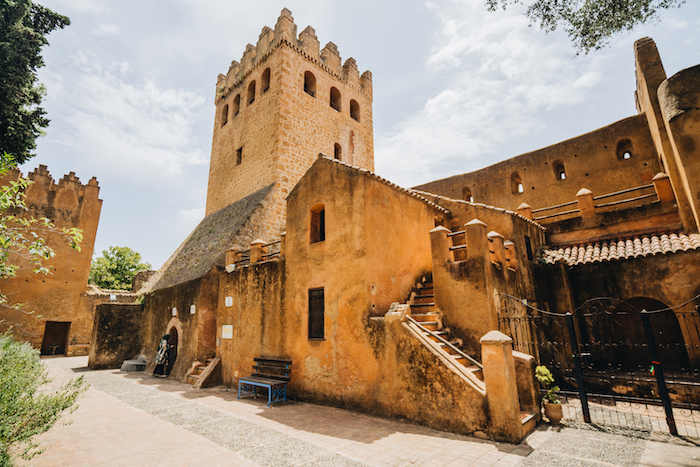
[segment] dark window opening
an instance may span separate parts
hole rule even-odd
[[[533,261],[534,259],[533,251],[532,249],[531,240],[529,236],[525,235],[524,237],[525,241],[526,251],[527,257],[529,261]]]
[[[325,241],[325,212],[324,205],[321,204],[314,207],[311,212],[310,229],[310,243],[315,243]]]
[[[334,146],[334,158],[338,160],[341,160],[342,151],[341,147],[337,142]]]
[[[248,105],[252,104],[255,100],[256,85],[255,81],[252,81],[249,86],[248,89]]]
[[[268,68],[263,72],[262,76],[261,81],[262,92],[264,93],[268,91],[270,87],[270,76],[271,72],[270,68]]]
[[[524,191],[524,186],[521,178],[517,172],[514,172],[511,176],[511,188],[512,194],[522,194]]]
[[[309,289],[308,294],[309,307],[308,324],[308,339],[324,339],[324,288],[318,288],[316,289]]]
[[[360,107],[356,100],[351,100],[350,103],[350,116],[357,121],[360,121]]]
[[[627,139],[622,139],[617,145],[617,156],[619,160],[630,160],[633,156],[633,148],[631,140]]]
[[[472,193],[470,189],[466,187],[464,187],[462,191],[462,199],[463,199],[468,202],[473,202],[473,197]]]
[[[304,92],[314,97],[315,97],[316,93],[316,79],[312,72],[307,71],[304,75]]]
[[[243,147],[240,147],[240,148],[236,150],[236,165],[240,165],[242,162],[242,153]]]
[[[330,106],[334,109],[338,111],[341,111],[341,96],[340,92],[337,88],[333,87],[331,87],[330,94]]]
[[[227,104],[222,108],[221,117],[221,126],[223,126],[227,124],[228,120],[229,109],[229,105]]]
[[[239,114],[240,108],[240,94],[239,94],[234,98],[233,105],[233,116],[235,116]]]
[[[563,161],[559,160],[558,160],[554,162],[552,167],[554,171],[555,175],[558,180],[565,180],[566,178],[566,173]]]

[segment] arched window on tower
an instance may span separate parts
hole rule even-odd
[[[520,176],[517,172],[513,172],[511,176],[511,188],[512,194],[522,194],[524,191],[524,186],[522,180]]]
[[[252,104],[255,101],[256,83],[257,82],[253,81],[249,84],[248,91],[248,105]]]
[[[633,158],[633,149],[632,142],[628,139],[624,139],[619,141],[617,145],[617,156],[619,160],[627,160]]]
[[[360,121],[360,107],[356,100],[351,100],[350,103],[350,116],[357,121]]]
[[[318,204],[311,209],[310,218],[310,243],[315,243],[325,241],[325,210],[323,204]]]
[[[270,68],[266,68],[262,75],[261,82],[262,92],[264,93],[268,91],[270,87],[270,76],[271,72]]]
[[[552,166],[557,180],[564,180],[567,178],[565,168],[563,162],[564,161],[558,160],[554,162]]]
[[[338,160],[341,160],[342,153],[342,149],[340,145],[337,142],[334,146],[334,158]]]
[[[316,79],[312,72],[306,71],[304,75],[304,91],[311,96],[315,97],[316,93]]]
[[[235,116],[239,114],[240,110],[240,94],[237,94],[233,101],[233,116]]]
[[[221,113],[221,125],[222,127],[227,124],[228,120],[229,109],[229,105],[227,104],[223,106]]]
[[[462,191],[462,199],[463,199],[468,202],[473,202],[473,196],[471,191],[468,187],[464,187]]]
[[[337,88],[333,87],[331,87],[330,92],[330,106],[334,109],[338,111],[341,111],[341,96],[340,92]]]

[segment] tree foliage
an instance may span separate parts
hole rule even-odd
[[[122,290],[127,290],[131,288],[133,279],[137,272],[151,268],[150,263],[141,263],[141,255],[128,247],[118,247],[112,246],[107,250],[103,250],[102,256],[94,259],[92,263],[89,282],[105,289]]]
[[[546,32],[555,31],[561,24],[579,52],[587,53],[604,47],[612,35],[624,31],[630,31],[640,24],[658,19],[660,12],[665,9],[680,7],[687,0],[487,0],[488,9],[493,11],[499,6],[506,8],[510,5],[518,3],[527,6],[527,17]]]
[[[25,215],[28,209],[25,203],[24,190],[33,182],[20,176],[17,181],[10,181],[9,186],[0,187],[0,279],[13,278],[19,268],[18,262],[23,261],[30,264],[36,273],[51,274],[51,269],[43,263],[56,255],[53,250],[42,236],[51,235],[58,235],[68,242],[71,247],[79,251],[82,238],[82,231],[76,228],[57,228],[48,218],[35,218]],[[0,156],[0,176],[4,175],[15,164],[11,156],[5,153]],[[0,306],[10,307],[20,309],[22,304],[16,303],[10,304],[5,294],[0,290]]]
[[[0,153],[5,152],[12,154],[17,163],[22,163],[33,156],[32,152],[36,146],[35,140],[48,125],[49,121],[45,116],[45,110],[39,106],[45,93],[44,87],[38,82],[37,69],[45,65],[40,52],[43,46],[48,44],[47,35],[52,31],[63,28],[71,23],[69,19],[29,0],[0,0]]]
[[[55,424],[65,412],[71,413],[78,407],[74,405],[80,395],[88,386],[82,377],[71,380],[54,390],[49,391],[41,387],[50,382],[46,368],[40,361],[39,352],[26,343],[18,343],[8,334],[0,335],[0,402],[0,466],[8,466],[12,464],[13,459],[19,458],[27,460],[42,452],[37,443],[32,441],[32,437],[45,432]]]

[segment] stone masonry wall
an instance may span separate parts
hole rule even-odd
[[[217,87],[217,106],[213,140],[206,213],[211,213],[271,183],[276,182],[271,210],[267,218],[267,236],[277,236],[284,228],[286,213],[285,198],[321,152],[333,156],[336,143],[341,147],[341,161],[373,170],[372,90],[371,73],[367,72],[360,76],[354,59],[350,58],[343,65],[334,43],[328,43],[321,52],[314,30],[308,26],[298,37],[291,13],[284,9],[274,29],[265,26],[256,46],[248,45],[240,64],[234,61],[227,75],[220,75]],[[314,96],[304,91],[305,72],[311,72],[316,80]],[[340,92],[340,111],[330,106],[331,86]],[[350,116],[350,100],[359,105],[359,121]],[[255,100],[249,104],[248,89],[255,80]],[[262,84],[263,76],[269,68],[270,87],[266,91]],[[234,110],[237,97],[240,103],[238,115]],[[240,164],[237,151],[242,148]]]

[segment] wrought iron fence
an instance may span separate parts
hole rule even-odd
[[[534,355],[538,362],[550,368],[559,386],[566,418],[573,420],[645,431],[663,431],[683,436],[700,437],[700,312],[687,310],[693,301],[671,308],[663,307],[647,310],[634,300],[625,302],[610,298],[599,298],[587,301],[571,313],[559,313],[538,309],[517,298],[503,295],[499,315],[500,330],[514,339],[514,349]]]

